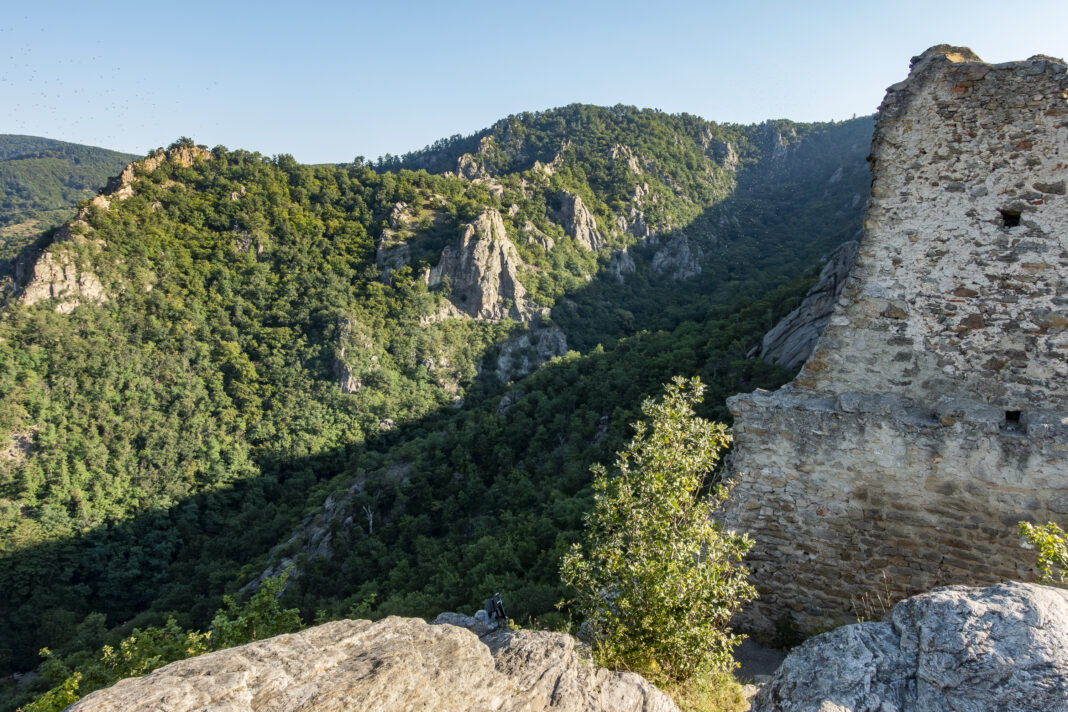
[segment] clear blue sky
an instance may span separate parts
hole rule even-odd
[[[749,123],[771,118],[827,120],[874,112],[887,86],[905,77],[910,57],[939,42],[969,46],[988,62],[1004,62],[1041,54],[1068,56],[1068,0],[939,2],[855,0],[848,2],[583,1],[487,2],[470,0],[346,2],[81,2],[0,0],[0,132],[36,135],[142,153],[186,135],[203,144],[289,154],[304,162],[338,162],[412,150],[449,134],[474,132],[509,114],[579,102],[607,105],[622,103],[695,114],[717,121]]]

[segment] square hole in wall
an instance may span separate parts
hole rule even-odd
[[[1021,419],[1022,411],[1018,410],[1005,410],[1005,420],[1006,424],[1019,424]]]
[[[999,211],[1001,214],[1003,221],[1003,227],[1009,228],[1019,226],[1020,222],[1021,212],[1018,210],[1010,210],[1004,209]]]

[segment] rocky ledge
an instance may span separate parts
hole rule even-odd
[[[520,711],[552,710],[556,712],[589,711],[678,712],[671,700],[638,675],[608,671],[589,662],[576,639],[564,634],[518,630],[493,630],[473,618],[444,613],[433,625],[418,619],[392,617],[376,622],[361,620],[336,621],[302,631],[169,664],[143,677],[126,680],[84,698],[69,709],[73,712],[182,712],[196,710],[265,712],[300,709],[304,712],[430,710],[445,712],[465,710]]]

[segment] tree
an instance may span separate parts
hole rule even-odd
[[[708,484],[721,453],[731,438],[726,426],[694,416],[693,406],[700,401],[705,388],[699,379],[675,378],[658,402],[647,398],[641,409],[649,421],[635,424],[635,435],[623,452],[618,452],[611,475],[603,466],[594,465],[595,507],[586,518],[586,545],[575,544],[562,562],[562,578],[576,590],[575,606],[585,619],[586,634],[601,664],[635,670],[681,682],[703,672],[732,667],[731,649],[741,640],[727,625],[735,612],[756,595],[741,560],[753,543],[747,536],[724,530],[711,518],[729,494],[724,484]]]

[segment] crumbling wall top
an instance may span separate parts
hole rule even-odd
[[[833,394],[848,392],[891,393],[924,402],[944,397],[972,399],[1009,411],[1039,409],[1068,410],[1068,91],[1068,68],[1063,61],[1039,55],[1020,62],[985,64],[968,48],[939,45],[914,58],[908,79],[889,88],[880,110],[870,158],[873,180],[860,251],[851,278],[814,353],[795,382],[795,387]]]

